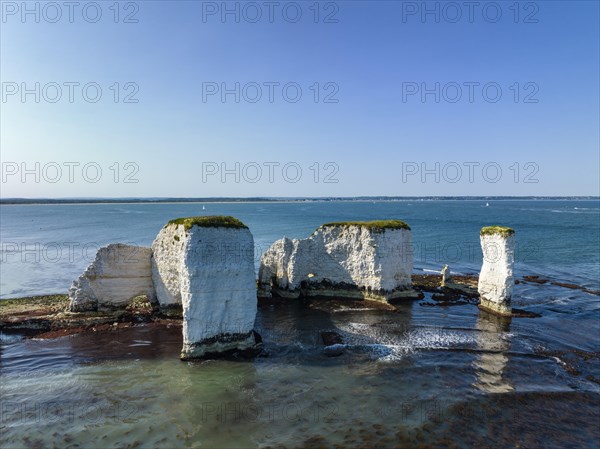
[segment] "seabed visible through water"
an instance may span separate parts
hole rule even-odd
[[[469,304],[431,308],[431,293],[421,300],[399,302],[393,311],[360,301],[264,301],[259,308],[256,327],[265,342],[264,354],[252,360],[236,359],[180,362],[181,332],[179,325],[160,323],[129,326],[45,340],[3,335],[0,365],[2,376],[2,447],[118,448],[149,447],[298,448],[337,447],[409,448],[418,447],[594,447],[600,439],[600,386],[597,381],[600,364],[599,353],[580,348],[553,348],[549,317],[500,319]],[[336,332],[344,342],[325,349],[321,333]]]

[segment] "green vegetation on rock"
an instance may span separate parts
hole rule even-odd
[[[375,221],[359,221],[337,222],[327,223],[320,226],[323,227],[328,227],[339,226],[344,227],[357,226],[366,228],[375,232],[382,232],[388,229],[402,229],[411,230],[410,226],[406,223],[400,220],[377,220]]]
[[[508,237],[514,234],[515,232],[512,228],[499,226],[489,226],[481,228],[480,234],[481,236],[488,235],[498,234],[504,237]]]
[[[193,226],[206,227],[221,227],[228,228],[247,229],[247,226],[239,220],[230,216],[197,216],[193,217],[187,217],[170,220],[166,226],[173,225],[183,225],[185,230],[190,230]]]

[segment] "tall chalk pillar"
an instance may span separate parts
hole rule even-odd
[[[511,316],[511,300],[514,283],[513,273],[515,240],[514,235],[514,230],[510,228],[497,226],[481,228],[480,238],[483,255],[483,262],[478,284],[478,290],[480,297],[480,308],[499,315]]]
[[[260,341],[253,329],[257,310],[257,295],[254,265],[254,244],[252,234],[242,222],[232,217],[222,216],[202,216],[173,219],[161,230],[152,248],[164,248],[160,254],[155,249],[154,268],[153,273],[160,304],[170,305],[181,301],[183,316],[183,345],[181,356],[183,360],[208,357],[233,351],[257,349]]]

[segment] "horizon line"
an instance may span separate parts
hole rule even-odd
[[[426,199],[431,200],[506,200],[515,199],[519,200],[572,199],[600,200],[600,195],[549,195],[545,196],[533,195],[516,196],[512,195],[495,195],[491,196],[479,195],[436,195],[412,196],[368,195],[370,196],[325,196],[321,197],[299,196],[281,197],[261,196],[239,197],[230,196],[216,197],[58,197],[54,198],[44,197],[16,197],[0,198],[0,204],[70,203],[151,203],[163,203],[168,202],[172,203],[201,202],[278,202],[291,201],[295,202],[304,201],[344,201],[377,200],[381,201]]]

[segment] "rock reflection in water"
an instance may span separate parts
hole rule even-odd
[[[479,332],[476,340],[478,350],[482,352],[473,363],[476,371],[477,380],[474,384],[474,387],[487,393],[503,393],[513,391],[514,388],[508,379],[503,378],[503,372],[507,364],[509,359],[506,354],[510,349],[510,341],[503,336],[510,331],[511,318],[497,316],[480,310],[476,324],[476,328]]]

